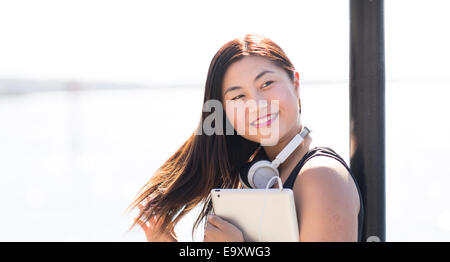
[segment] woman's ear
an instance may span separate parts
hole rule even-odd
[[[294,71],[294,86],[297,93],[298,95],[299,93],[299,89],[300,85],[299,78],[299,73],[296,71]]]
[[[294,85],[296,93],[298,97],[299,108],[299,112],[301,115],[301,102],[299,88],[300,88],[299,73],[296,71],[294,71]]]

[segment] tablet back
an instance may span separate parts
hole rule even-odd
[[[214,213],[229,222],[238,227],[243,233],[245,241],[254,241],[275,242],[280,242],[299,241],[299,234],[293,191],[289,189],[213,189],[211,195],[213,205]]]

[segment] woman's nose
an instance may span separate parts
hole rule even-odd
[[[249,105],[249,114],[252,115],[256,115],[261,116],[268,113],[268,111],[267,109],[269,105],[269,101],[268,100],[265,96],[261,95],[256,95],[252,100]]]

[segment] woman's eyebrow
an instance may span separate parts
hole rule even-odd
[[[265,70],[260,73],[255,77],[254,82],[255,82],[265,74],[268,73],[274,73],[274,72],[269,70]],[[243,87],[238,86],[234,86],[229,88],[224,92],[223,96],[225,96],[226,93],[234,90],[240,89]]]

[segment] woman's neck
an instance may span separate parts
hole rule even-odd
[[[271,146],[264,146],[265,153],[272,162],[276,157],[294,137],[295,135],[299,134],[303,127],[302,123],[301,125],[294,129],[287,135],[281,139],[277,145]],[[309,146],[310,142],[309,135],[307,135],[304,140],[289,156],[279,167],[280,170],[284,167],[290,166],[290,163],[298,158],[297,156],[303,157],[304,153],[309,150]]]

